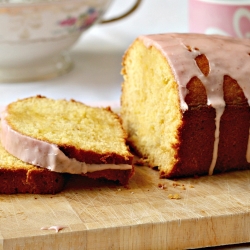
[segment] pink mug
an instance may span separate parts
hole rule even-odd
[[[189,32],[194,33],[217,34],[243,38],[250,38],[250,0],[189,0]]]

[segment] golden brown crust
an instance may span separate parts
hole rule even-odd
[[[129,180],[134,174],[134,166],[132,166],[132,170],[113,170],[111,169],[99,171],[93,172],[88,173],[84,175],[90,178],[96,179],[101,178],[103,178],[107,180],[116,181],[120,183],[122,185],[127,185],[129,181]]]
[[[0,166],[0,193],[3,194],[29,193],[36,194],[54,194],[62,191],[66,181],[66,176],[62,174],[49,171],[50,170],[43,169],[36,167],[30,169],[26,168],[19,168],[13,169],[7,168]]]
[[[179,148],[177,157],[179,160],[170,173],[160,172],[161,177],[175,177],[184,176],[205,175],[207,174],[211,163],[214,139],[215,123],[215,109],[206,105],[207,101],[207,97],[205,87],[197,77],[193,77],[187,85],[189,92],[185,100],[189,107],[188,111],[184,112],[183,117],[183,127],[179,128],[180,133],[178,149]],[[226,105],[225,110],[221,118],[220,127],[220,137],[217,162],[213,173],[219,173],[228,171],[249,169],[250,165],[246,160],[246,155],[249,132],[250,120],[250,114],[248,104],[243,92],[236,80],[225,74],[223,83],[224,97]],[[206,56],[199,58],[199,66],[202,72],[207,72]]]
[[[178,153],[177,157],[179,160],[170,172],[166,173],[162,172],[159,174],[163,178],[167,178],[191,176],[202,175],[207,175],[211,162],[213,150],[215,123],[214,124],[215,113],[214,109],[210,107],[202,107],[204,108],[191,109],[185,112],[183,118],[183,127],[180,128],[179,143],[176,147]],[[249,131],[250,119],[250,113],[248,107],[231,106],[226,108],[221,119],[220,132],[220,138],[217,162],[213,173],[219,173],[237,170],[243,170],[250,169],[250,165],[246,160],[246,155]]]
[[[247,147],[249,134],[250,120],[250,114],[248,106],[233,105],[229,106],[226,106],[225,110],[221,119],[220,128],[220,140],[219,145],[217,162],[215,168],[215,172],[225,172],[229,170],[241,170],[250,169],[250,163],[247,162],[246,157]]]
[[[168,178],[186,176],[203,175],[208,173],[209,166],[210,166],[213,153],[214,133],[215,129],[215,125],[214,121],[215,117],[215,111],[212,107],[202,106],[204,107],[192,108],[190,109],[183,114],[183,123],[178,132],[179,136],[179,143],[175,146],[177,155],[175,156],[178,160],[176,164],[171,171],[167,173],[161,172],[159,176]]]
[[[84,162],[88,164],[132,164],[133,156],[132,154],[128,154],[127,156],[124,156],[114,153],[99,154],[93,151],[89,151],[79,150],[74,147],[70,146],[66,146],[60,148],[61,151],[70,158],[74,158],[80,162]]]

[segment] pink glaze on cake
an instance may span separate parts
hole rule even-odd
[[[132,169],[132,165],[126,164],[87,164],[84,162],[80,162],[73,158],[68,157],[59,149],[57,145],[53,144],[30,137],[22,134],[14,130],[10,127],[5,119],[6,111],[3,111],[1,118],[1,138],[2,144],[7,151],[11,154],[25,162],[44,168],[46,168],[52,171],[63,173],[80,174],[85,174],[88,172],[93,172],[108,169],[127,170]]]
[[[217,160],[220,129],[220,120],[225,108],[223,85],[224,76],[227,75],[236,80],[243,91],[245,96],[250,106],[250,44],[249,39],[240,39],[216,35],[190,34],[171,34],[164,34],[140,36],[139,39],[143,41],[146,47],[154,46],[161,51],[168,61],[179,87],[179,92],[180,106],[183,112],[189,108],[185,101],[185,98],[188,92],[187,85],[192,77],[197,76],[205,86],[207,95],[207,105],[211,105],[216,111],[216,115],[215,122],[216,126],[213,156],[209,171],[210,176],[212,174]],[[200,70],[196,63],[195,58],[201,54],[205,55],[209,62],[210,71],[207,77]],[[249,136],[248,147],[246,154],[247,161],[250,162],[250,138]],[[231,56],[233,52],[236,56]],[[230,53],[226,53],[226,51],[230,51]]]

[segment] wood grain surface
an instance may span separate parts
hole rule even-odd
[[[0,195],[0,249],[97,249],[183,249],[241,243],[250,241],[250,171],[243,171],[204,177],[173,180],[159,179],[158,172],[145,166],[137,166],[135,175],[131,180],[128,187],[118,186],[113,183],[102,181],[95,181],[79,176],[72,176],[62,193],[54,195]],[[41,230],[41,227],[64,226],[58,233],[54,230]]]

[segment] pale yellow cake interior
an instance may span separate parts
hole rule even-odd
[[[179,96],[176,82],[166,58],[154,47],[146,48],[141,40],[136,40],[131,46],[124,56],[122,73],[124,78],[121,101],[122,102],[121,115],[123,121],[123,125],[129,136],[129,140],[143,156],[148,156],[149,162],[153,163],[152,167],[157,166],[162,171],[167,172],[176,161],[175,152],[173,148],[178,141],[177,129],[181,124],[181,120],[182,114],[179,107]]]
[[[1,168],[14,170],[17,169],[31,169],[35,167],[31,165],[23,162],[10,154],[4,149],[1,143],[0,144],[0,170]]]
[[[128,155],[128,150],[125,144],[125,133],[121,127],[120,121],[117,115],[105,109],[90,107],[78,102],[62,100],[56,100],[45,98],[40,98],[34,97],[21,100],[13,103],[8,106],[8,115],[6,119],[15,131],[16,130],[25,135],[59,145],[70,145],[75,147],[78,149],[91,150],[97,153],[113,152],[122,155]]]

